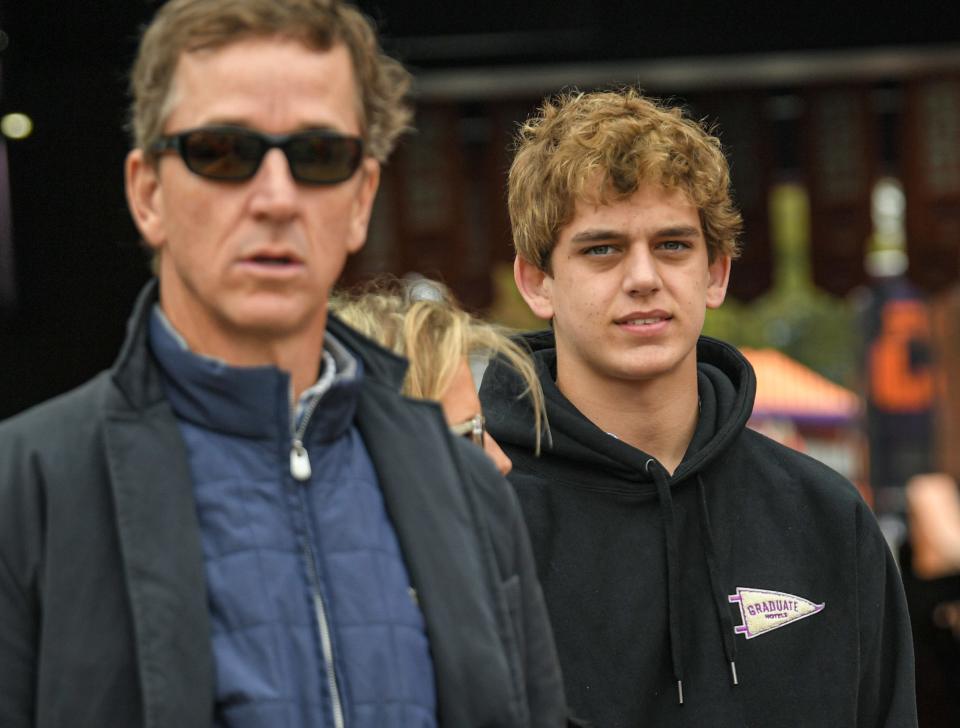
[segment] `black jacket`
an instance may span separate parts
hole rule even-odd
[[[533,456],[532,416],[526,398],[515,399],[521,386],[507,368],[495,364],[487,373],[480,391],[489,430],[513,461],[512,480],[524,510],[560,656],[571,712],[601,728],[652,726],[799,728],[907,727],[916,725],[911,634],[899,573],[873,516],[852,485],[830,469],[745,427],[753,406],[756,379],[748,363],[733,347],[703,337],[698,345],[699,423],[687,454],[672,477],[648,455],[604,433],[584,417],[556,388],[553,334],[544,332],[526,338],[536,352],[552,433],[539,460]]]
[[[146,342],[146,321],[157,293],[153,284],[141,296],[131,320],[128,337],[114,367],[74,391],[0,424],[0,726],[50,728],[210,728],[213,714],[213,671],[202,557],[185,449]],[[327,327],[363,361],[365,378],[356,420],[371,456],[425,618],[435,671],[441,726],[562,726],[564,709],[560,673],[522,519],[513,493],[479,449],[450,436],[436,404],[407,400],[398,394],[405,364],[332,319]]]

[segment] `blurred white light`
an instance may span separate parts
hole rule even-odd
[[[27,115],[20,113],[12,113],[4,116],[0,120],[0,132],[8,138],[17,140],[26,138],[33,132],[33,122]]]
[[[865,267],[868,274],[873,277],[896,277],[904,274],[908,268],[909,261],[905,251],[894,249],[881,249],[868,252],[865,259]]]
[[[885,224],[896,224],[903,219],[905,208],[905,196],[901,184],[896,178],[884,177],[877,181],[872,194],[872,212],[875,224],[879,227]]]

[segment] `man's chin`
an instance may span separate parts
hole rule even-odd
[[[631,362],[621,368],[623,378],[638,382],[649,382],[667,378],[671,378],[684,370],[684,360],[669,356],[651,356],[642,362]],[[695,371],[695,360],[692,369]]]
[[[314,335],[322,332],[326,318],[326,307],[306,309],[301,305],[292,305],[292,302],[274,301],[265,301],[259,302],[251,301],[227,314],[228,326],[238,335],[247,338],[278,339],[301,335]]]

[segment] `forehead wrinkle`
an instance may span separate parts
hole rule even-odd
[[[215,47],[183,51],[177,62],[164,108],[163,127],[188,104],[187,111],[202,110],[201,124],[224,123],[255,128],[274,126],[283,121],[284,131],[312,128],[336,129],[345,133],[365,135],[363,108],[352,58],[346,46],[335,42],[327,49],[318,49],[294,39],[281,36],[255,36]],[[305,76],[287,73],[284,54],[292,48],[299,48],[318,57],[341,55],[346,58],[347,80],[333,74],[330,78],[321,73]],[[259,75],[224,73],[224,54],[236,53],[241,46],[275,48],[274,71],[261,64]],[[342,81],[349,87],[351,100],[348,107],[352,113],[340,114],[341,105],[335,111],[326,101],[340,93]],[[200,90],[206,91],[210,73],[221,73],[220,82],[214,103],[210,104]],[[292,95],[306,101],[297,118],[291,119],[287,115],[291,109],[288,102]],[[265,73],[272,73],[284,83],[264,84]],[[255,117],[260,119],[260,124],[251,123]],[[325,101],[314,104],[309,101],[317,99]],[[189,99],[185,92],[189,88]]]

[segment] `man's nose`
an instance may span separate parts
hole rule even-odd
[[[661,284],[659,270],[656,259],[648,245],[644,244],[632,244],[624,260],[623,288],[626,293],[633,295],[646,295],[657,290]]]
[[[266,153],[253,180],[255,187],[251,204],[255,215],[279,219],[290,217],[296,212],[298,197],[298,184],[293,177],[286,157],[281,149],[273,148]]]

